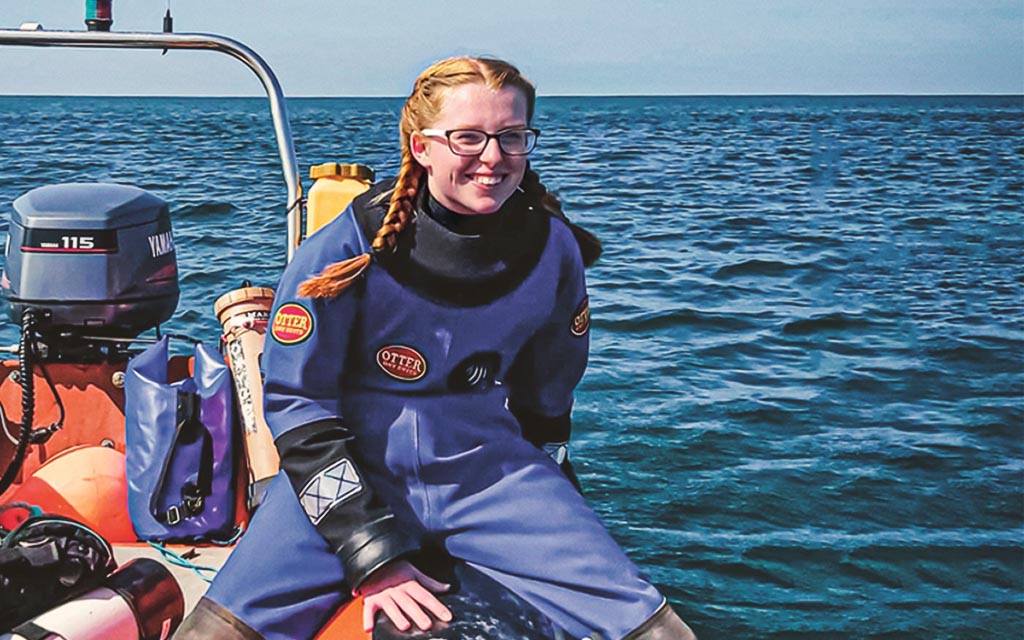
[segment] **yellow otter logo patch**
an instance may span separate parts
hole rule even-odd
[[[293,303],[288,303],[281,306],[274,316],[271,328],[271,334],[276,341],[283,344],[296,344],[306,340],[313,332],[313,320],[309,311],[299,304]]]

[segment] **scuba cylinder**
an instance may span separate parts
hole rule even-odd
[[[9,633],[0,635],[0,640],[164,640],[180,625],[184,612],[184,597],[177,582],[168,569],[159,562],[148,558],[138,558],[122,566],[113,573],[98,587],[77,598],[64,603],[16,627]]]
[[[275,292],[267,287],[245,287],[226,293],[215,301],[214,309],[223,328],[223,337],[234,382],[244,435],[244,442],[249,478],[248,506],[251,511],[259,505],[267,485],[279,470],[279,458],[270,430],[264,418],[263,407],[262,380],[260,374],[260,360],[263,352],[265,335]]]
[[[357,164],[342,164],[331,162],[311,167],[310,177],[315,180],[307,195],[306,232],[307,237],[332,220],[347,207],[353,198],[369,189],[375,177],[373,170],[365,166]]]

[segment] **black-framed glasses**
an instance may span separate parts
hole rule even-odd
[[[427,129],[420,130],[423,135],[446,138],[449,149],[455,154],[461,156],[475,156],[482,153],[492,138],[496,140],[502,153],[512,156],[525,156],[534,150],[540,131],[532,128],[516,128],[497,132],[492,134],[481,130],[473,129],[453,129],[449,130]]]

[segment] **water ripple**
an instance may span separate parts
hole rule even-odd
[[[593,319],[592,360],[574,404],[574,459],[589,500],[617,538],[704,638],[791,640],[852,637],[900,640],[1019,637],[1024,624],[1024,359],[1024,99],[924,97],[541,98],[535,124],[546,132],[531,162],[574,220],[596,232],[605,244],[605,257],[588,272]],[[211,309],[215,297],[246,280],[273,286],[283,265],[285,191],[266,107],[260,100],[209,98],[0,98],[0,199],[5,205],[29,189],[58,181],[109,181],[139,185],[166,199],[171,206],[183,291],[181,305],[166,330],[216,339],[220,331]],[[386,177],[396,172],[399,99],[301,99],[288,102],[302,172],[314,163],[360,161]],[[17,331],[0,325],[0,342],[14,343]]]

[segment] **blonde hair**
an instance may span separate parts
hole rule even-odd
[[[410,144],[412,134],[430,126],[439,119],[448,89],[468,84],[481,83],[493,90],[514,87],[523,93],[527,103],[527,122],[532,121],[536,99],[536,88],[512,65],[499,59],[472,57],[453,57],[433,64],[420,74],[403,108],[399,125],[401,162],[394,189],[390,193],[388,209],[371,244],[374,253],[396,250],[399,235],[409,224],[413,217],[413,203],[425,175],[425,170],[413,157]],[[370,254],[363,255],[329,265],[319,274],[302,283],[298,291],[300,295],[317,298],[336,297],[363,272],[370,262]],[[528,167],[520,187],[531,200],[550,213],[565,220],[560,203],[556,197],[548,192],[535,172]],[[600,242],[588,232],[569,223],[584,255],[585,264],[592,264],[601,253]]]

